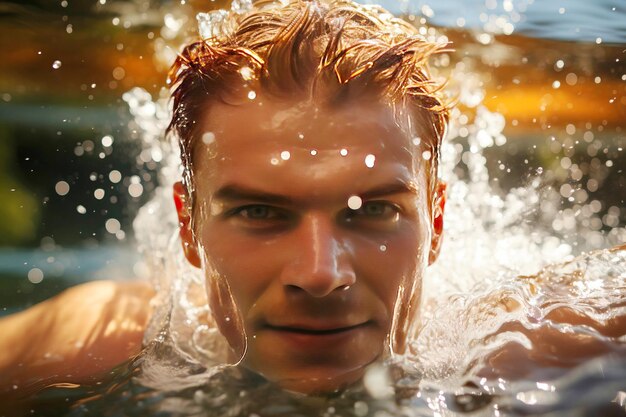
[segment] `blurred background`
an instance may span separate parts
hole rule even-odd
[[[94,279],[127,279],[141,273],[141,262],[133,241],[132,219],[158,185],[159,155],[144,153],[123,94],[137,86],[156,97],[163,94],[167,69],[180,45],[197,34],[196,12],[231,6],[226,1],[88,0],[4,0],[0,2],[0,46],[4,52],[0,60],[0,315],[18,311],[78,283]],[[599,237],[626,223],[626,152],[626,3],[622,0],[436,0],[383,1],[383,5],[395,13],[404,15],[428,36],[445,36],[455,50],[437,58],[436,66],[450,72],[467,74],[467,79],[451,81],[452,90],[459,83],[471,83],[476,87],[472,95],[460,97],[461,106],[477,108],[478,104],[505,117],[504,142],[485,150],[494,184],[504,191],[525,184],[532,175],[542,174],[544,182],[560,194],[560,210],[570,210],[574,219],[581,212],[589,232],[586,248],[605,244]],[[576,227],[561,220],[548,223],[559,236],[575,233]],[[453,132],[460,137],[467,136],[467,116],[460,117]]]

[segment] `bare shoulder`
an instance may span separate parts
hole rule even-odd
[[[618,245],[611,248],[611,251],[626,251],[626,243],[620,245]]]
[[[154,294],[148,283],[139,282],[95,281],[73,287],[54,297],[27,310],[0,320],[0,332],[5,335],[0,343],[0,391],[9,387],[18,389],[22,386],[35,386],[39,380],[48,384],[58,382],[86,382],[96,379],[115,366],[129,359],[141,351],[143,334],[151,313],[150,301]]]
[[[567,287],[562,287],[563,283],[572,285],[581,283],[586,271],[575,270],[566,272],[572,277],[572,281],[565,280],[562,275],[558,277],[557,292],[545,290],[552,284],[553,273],[520,277],[528,287],[528,293],[540,292],[544,300],[532,305],[546,312],[539,319],[533,316],[530,326],[518,320],[505,322],[494,334],[513,332],[524,336],[528,343],[526,346],[514,341],[504,345],[486,358],[484,367],[480,372],[480,376],[514,379],[527,378],[532,374],[534,378],[544,378],[555,375],[597,357],[609,355],[621,357],[626,357],[626,344],[624,340],[626,333],[626,317],[622,293],[623,283],[618,280],[607,280],[601,288],[604,293],[602,297],[594,295],[582,300],[575,291],[570,303],[565,302],[566,298],[551,299],[551,294],[569,294]],[[519,298],[511,297],[506,293],[500,293],[488,300],[491,305],[510,312],[523,308]],[[589,256],[602,255],[609,253],[619,254],[618,263],[626,253],[626,243],[610,248],[588,253]],[[593,282],[602,282],[604,268],[598,268]],[[604,294],[618,294],[613,297]],[[598,262],[606,262],[604,258]]]

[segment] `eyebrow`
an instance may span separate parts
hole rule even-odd
[[[214,194],[215,199],[235,201],[248,200],[262,203],[282,205],[291,205],[296,203],[296,199],[279,194],[271,193],[256,189],[234,184],[230,184],[222,187]],[[404,194],[408,193],[413,194],[417,194],[417,188],[412,181],[398,180],[397,181],[381,185],[363,192],[354,194],[366,200],[368,200],[396,194]]]
[[[358,194],[362,198],[366,200],[396,194],[400,194],[407,193],[416,194],[418,190],[416,186],[413,182],[408,182],[404,180],[399,180],[392,183],[382,185]]]
[[[219,189],[215,194],[215,198],[223,200],[251,200],[271,204],[282,204],[284,205],[293,203],[295,201],[288,197],[278,194],[270,193],[238,185],[234,185],[227,185]]]

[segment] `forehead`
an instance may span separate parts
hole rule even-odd
[[[411,135],[398,124],[390,106],[374,101],[357,102],[331,108],[320,106],[313,102],[280,101],[266,97],[259,97],[243,105],[234,106],[218,103],[211,106],[202,127],[194,152],[194,170],[198,185],[202,184],[211,191],[234,182],[257,188],[273,187],[272,191],[292,193],[298,191],[316,194],[328,193],[347,194],[384,182],[417,182],[414,164],[416,150],[411,141]],[[350,183],[340,184],[339,178],[350,178]],[[302,186],[296,190],[289,186],[297,182]]]

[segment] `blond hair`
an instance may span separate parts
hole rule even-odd
[[[442,86],[434,82],[429,72],[428,61],[433,54],[441,51],[446,46],[426,41],[412,25],[393,16],[380,7],[359,5],[349,0],[328,1],[320,0],[293,0],[286,4],[276,1],[259,1],[244,13],[222,13],[221,32],[189,44],[179,55],[169,71],[168,81],[173,87],[173,115],[168,131],[178,135],[184,167],[189,170],[194,140],[198,135],[197,128],[212,101],[219,100],[229,103],[237,103],[244,92],[257,89],[276,97],[293,98],[313,98],[331,106],[355,99],[375,96],[407,108],[415,120],[427,132],[421,145],[432,153],[431,166],[436,174],[440,145],[447,126],[449,107],[441,91]]]

